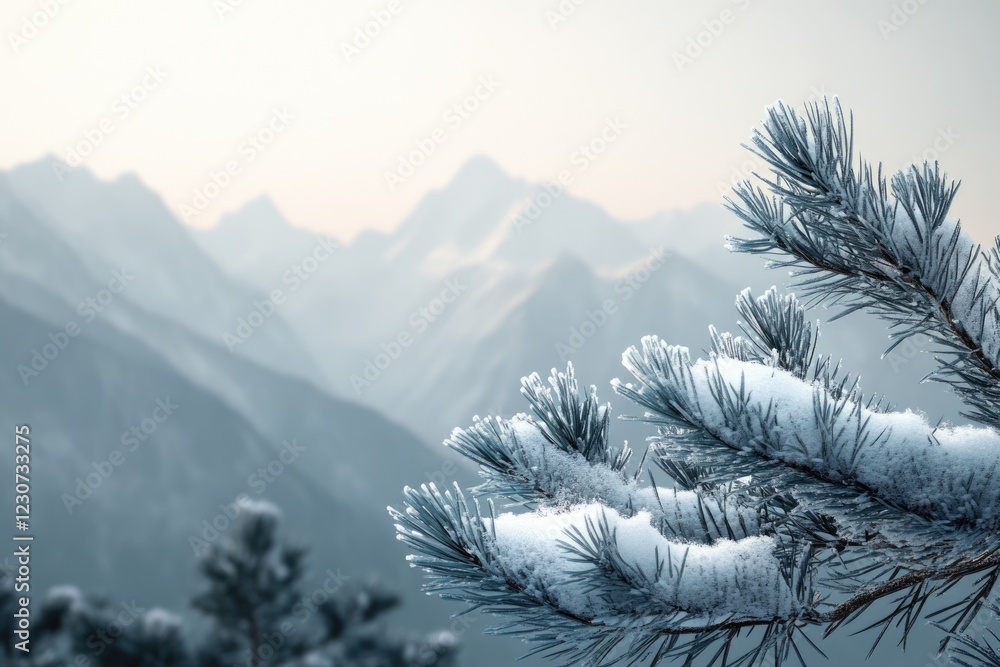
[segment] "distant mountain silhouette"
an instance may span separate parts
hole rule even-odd
[[[446,187],[428,194],[393,233],[367,233],[348,246],[284,311],[337,393],[355,398],[403,419],[431,443],[442,440],[454,426],[466,424],[473,415],[503,408],[520,410],[519,378],[532,371],[545,372],[572,359],[584,381],[595,383],[610,399],[609,380],[621,375],[620,354],[644,335],[654,333],[699,352],[707,343],[708,324],[738,332],[733,305],[737,292],[749,284],[758,291],[787,282],[787,275],[765,271],[762,259],[733,255],[724,250],[725,234],[740,234],[738,218],[718,205],[705,204],[686,211],[663,212],[632,223],[616,220],[601,208],[566,192],[546,198],[547,187],[512,177],[482,155],[469,161]],[[863,369],[877,362],[883,340],[879,322],[869,322],[848,327],[824,326],[823,351],[859,360]],[[211,244],[220,262],[248,281],[264,267],[254,268],[239,244],[211,240],[232,234],[234,228],[255,229],[253,216],[240,210],[226,219],[226,226],[198,234],[204,247]],[[899,398],[920,405],[919,364],[909,361],[870,389],[901,392]],[[616,311],[576,349],[567,343],[579,329],[610,298]],[[467,289],[430,321],[420,315],[453,277]],[[279,248],[302,233],[283,225],[270,225],[258,245]],[[393,359],[379,358],[401,334],[413,340]],[[650,272],[641,268],[662,249],[667,258]],[[626,284],[636,271],[644,279],[633,289]],[[388,362],[385,369],[373,368],[376,361]]]
[[[111,277],[112,272],[124,268],[136,276],[122,297],[171,319],[208,339],[221,342],[238,327],[239,319],[247,317],[266,294],[228,276],[193,240],[188,229],[166,208],[161,198],[130,173],[111,182],[96,179],[88,170],[80,167],[68,174],[53,171],[51,157],[15,168],[4,176],[6,197],[16,198],[21,208],[59,233],[65,242],[75,248],[87,269],[96,277]],[[324,382],[279,311],[244,344],[234,345],[234,351],[276,369],[318,382]],[[16,224],[34,224],[25,217]],[[47,257],[38,258],[44,266]]]

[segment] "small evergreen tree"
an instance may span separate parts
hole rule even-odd
[[[245,509],[234,529],[236,535],[231,539],[224,538],[212,544],[209,551],[201,561],[200,568],[207,582],[207,588],[193,599],[193,606],[211,619],[214,627],[213,640],[203,648],[200,659],[206,663],[224,665],[245,664],[255,666],[278,665],[306,651],[302,632],[290,633],[281,624],[291,623],[293,609],[302,596],[301,581],[304,574],[305,550],[300,547],[281,543],[277,536],[281,516],[275,506],[265,503],[257,503]]]
[[[237,667],[451,667],[457,652],[457,642],[447,631],[423,636],[398,637],[386,630],[385,615],[400,606],[400,597],[374,582],[342,588],[338,581],[332,592],[324,581],[322,600],[302,594],[305,549],[280,541],[280,510],[267,503],[256,503],[246,508],[231,531],[211,547],[199,564],[207,586],[191,602],[213,622],[210,633],[199,645],[189,639],[179,618],[161,609],[142,610],[128,605],[112,605],[107,599],[84,595],[71,585],[52,588],[33,614],[31,653],[14,649],[14,614],[16,600],[11,573],[0,570],[0,611],[4,611],[6,633],[0,647],[0,666],[49,667]]]
[[[456,642],[445,632],[424,637],[396,638],[379,622],[402,602],[398,596],[375,583],[338,588],[310,611],[302,588],[305,550],[279,540],[281,517],[277,508],[267,503],[256,503],[244,509],[230,537],[224,537],[213,545],[200,564],[208,587],[193,599],[194,607],[211,618],[214,630],[196,655],[199,667],[244,665],[248,667],[448,667],[457,652]]]
[[[610,407],[578,389],[572,366],[545,383],[535,374],[521,381],[532,415],[477,420],[469,429],[455,431],[446,443],[479,465],[484,482],[467,494],[430,485],[405,489],[406,507],[392,511],[400,538],[415,551],[411,562],[427,572],[429,590],[505,616],[496,632],[518,634],[564,664],[680,660],[717,664],[806,663],[801,646],[813,627],[829,633],[858,621],[877,602],[882,615],[862,621],[878,635],[897,627],[902,643],[918,624],[930,618],[950,641],[956,663],[998,665],[998,647],[967,632],[987,606],[1000,571],[1000,308],[1000,244],[985,252],[946,214],[958,188],[935,165],[923,164],[886,179],[881,168],[854,159],[853,126],[836,101],[824,100],[799,113],[779,102],[753,137],[753,151],[771,166],[771,177],[741,184],[727,203],[755,236],[730,240],[732,250],[772,256],[772,266],[791,269],[795,284],[811,302],[876,313],[888,321],[893,344],[923,333],[938,343],[936,378],[957,392],[980,427],[931,425],[920,415],[894,411],[878,398],[863,395],[858,381],[816,350],[818,328],[796,297],[771,290],[757,299],[746,290],[737,300],[742,336],[710,331],[708,356],[695,360],[687,349],[650,336],[622,356],[632,381],[612,383],[616,392],[636,403],[658,431],[638,468],[629,473],[630,448],[612,446],[608,435]],[[641,479],[646,459],[674,481],[672,487]],[[521,505],[520,512],[497,513],[495,498]],[[954,604],[939,602],[940,594],[962,592]]]

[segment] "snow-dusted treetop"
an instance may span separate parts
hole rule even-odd
[[[753,148],[772,168],[760,187],[744,182],[727,203],[758,236],[729,242],[734,250],[774,255],[773,265],[793,268],[797,286],[813,301],[872,311],[889,321],[895,343],[921,332],[940,343],[938,378],[960,394],[977,426],[933,426],[922,414],[891,410],[878,398],[864,396],[857,380],[815,349],[819,331],[797,299],[773,289],[756,299],[746,290],[736,298],[742,330],[738,336],[710,329],[707,357],[694,359],[688,349],[648,336],[622,356],[632,379],[613,383],[615,391],[640,406],[642,419],[658,429],[637,466],[628,447],[610,444],[609,407],[578,387],[572,366],[544,382],[535,374],[521,381],[532,413],[476,421],[468,430],[457,429],[446,443],[479,465],[484,482],[467,496],[461,489],[406,488],[406,508],[392,511],[400,538],[415,551],[410,562],[428,573],[428,589],[502,615],[507,621],[493,631],[520,635],[563,664],[698,658],[706,664],[806,662],[801,646],[814,643],[813,627],[829,632],[863,617],[873,602],[893,601],[866,624],[884,631],[898,626],[904,638],[919,620],[931,617],[967,664],[992,664],[998,648],[966,633],[1000,578],[1000,432],[1000,245],[985,252],[946,214],[956,190],[933,164],[884,178],[880,167],[854,162],[851,126],[836,101],[808,105],[804,117],[779,102],[753,138]],[[960,584],[965,599],[942,609],[932,607],[936,594]]]

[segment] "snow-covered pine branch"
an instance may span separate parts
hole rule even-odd
[[[607,425],[611,406],[599,404],[594,387],[586,397],[580,396],[571,365],[565,374],[553,371],[547,388],[536,373],[522,381],[522,390],[535,412],[534,418],[521,414],[509,420],[497,417],[477,421],[468,429],[456,429],[445,443],[480,465],[480,473],[486,482],[473,490],[478,494],[490,493],[530,504],[565,507],[598,502],[626,517],[645,511],[663,535],[708,543],[724,538],[737,539],[758,533],[758,510],[742,505],[739,484],[724,485],[707,492],[639,485],[638,474],[628,475],[624,469],[632,452],[626,445],[616,449],[610,445]]]
[[[747,183],[739,187],[730,205],[761,238],[731,241],[736,250],[775,255],[777,265],[794,268],[798,283],[812,300],[841,304],[848,313],[865,308],[887,318],[896,341],[926,331],[942,345],[938,378],[952,384],[983,426],[934,426],[918,413],[891,410],[881,398],[863,396],[858,380],[816,349],[818,330],[796,298],[773,289],[756,299],[747,289],[736,299],[743,332],[736,336],[710,328],[708,355],[695,360],[688,350],[649,335],[622,356],[633,380],[613,383],[616,391],[644,409],[639,419],[659,426],[650,448],[630,473],[632,450],[610,445],[609,406],[579,391],[571,366],[545,383],[535,374],[521,381],[533,414],[487,418],[453,434],[446,444],[478,464],[484,481],[470,494],[427,486],[405,490],[406,508],[393,511],[398,537],[414,550],[410,563],[428,572],[428,590],[503,616],[507,621],[494,632],[519,635],[564,664],[684,660],[726,665],[805,660],[800,649],[812,625],[828,632],[858,620],[873,604],[888,600],[887,610],[869,628],[899,627],[904,638],[927,616],[943,629],[961,660],[995,665],[995,647],[967,633],[1000,580],[1000,313],[1000,243],[985,253],[946,215],[956,188],[930,165],[897,176],[889,183],[866,163],[854,166],[851,130],[837,103],[822,102],[801,117],[779,102],[754,138],[755,149],[774,169],[768,193]],[[969,587],[959,602],[934,610],[932,599]],[[643,464],[656,464],[676,486],[660,486]],[[521,507],[498,514],[496,500]]]
[[[754,131],[752,150],[769,165],[773,173],[769,178],[761,177],[765,190],[748,181],[739,185],[726,205],[744,220],[746,226],[760,236],[749,239],[729,239],[733,250],[771,255],[775,266],[793,268],[798,285],[817,300],[844,305],[844,313],[864,308],[889,320],[895,345],[916,334],[927,334],[940,343],[943,352],[935,378],[949,383],[972,409],[971,418],[1000,427],[1000,267],[996,249],[985,253],[948,213],[958,188],[934,162],[896,173],[888,182],[881,166],[854,159],[853,118],[845,118],[837,99],[807,105],[804,117],[780,101],[770,111],[762,129]]]
[[[824,482],[856,487],[858,494],[871,494],[886,503],[935,522],[945,522],[989,532],[1000,528],[1000,433],[991,428],[957,427],[933,427],[924,417],[908,411],[891,413],[868,409],[852,392],[838,395],[822,382],[808,382],[775,365],[718,355],[693,361],[687,348],[669,345],[654,336],[643,339],[641,350],[632,347],[625,355],[624,364],[637,380],[633,383],[616,383],[616,390],[649,410],[650,420],[667,426],[660,453],[664,453],[683,431],[694,431],[705,447],[722,446],[743,453],[751,453],[810,474]],[[719,462],[708,453],[701,457],[716,465],[730,462],[729,457]]]
[[[940,629],[950,634],[955,640],[952,646],[948,649],[948,656],[953,664],[963,667],[1000,667],[1000,634],[994,629],[987,627],[977,628],[978,634],[967,631],[959,633],[951,631],[947,628],[938,624],[934,624]],[[1000,617],[1000,603],[994,600],[985,604],[986,608],[993,618]]]
[[[748,492],[743,480],[692,490],[643,485],[639,473],[626,474],[629,449],[610,447],[607,434],[608,405],[600,405],[594,389],[581,397],[571,365],[564,374],[553,371],[547,388],[536,374],[523,380],[523,391],[536,415],[480,420],[467,430],[456,430],[446,443],[479,464],[485,482],[472,492],[520,501],[528,511],[498,514],[490,498],[485,512],[478,501],[468,502],[459,488],[445,492],[432,485],[406,491],[406,509],[392,512],[401,539],[416,551],[410,562],[431,574],[428,588],[512,618],[500,631],[516,628],[542,651],[571,660],[601,661],[622,644],[630,655],[697,654],[731,633],[760,625],[770,637],[763,650],[784,652],[800,626],[799,615],[814,613],[809,557],[763,528],[767,518],[759,495]]]
[[[810,583],[802,579],[795,550],[785,550],[772,538],[758,536],[703,545],[667,539],[652,526],[650,513],[642,512],[627,518],[600,503],[496,515],[492,501],[485,515],[478,502],[470,505],[459,489],[443,492],[431,485],[406,489],[406,510],[392,512],[400,539],[417,552],[409,561],[429,574],[426,589],[505,617],[508,621],[491,632],[515,633],[538,645],[533,651],[559,657],[566,665],[579,661],[598,665],[619,647],[633,657],[699,654],[721,637],[757,625],[766,626],[774,638],[764,649],[783,652],[798,628],[798,618],[812,600]]]

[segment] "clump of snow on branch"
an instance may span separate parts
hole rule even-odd
[[[649,590],[644,592],[668,609],[680,609],[714,618],[725,618],[731,615],[748,618],[787,617],[796,606],[796,601],[782,574],[772,538],[752,537],[737,541],[721,540],[711,545],[695,545],[666,540],[651,524],[651,515],[644,511],[627,518],[597,502],[559,512],[511,513],[498,516],[493,523],[497,556],[505,571],[516,573],[528,582],[545,582],[544,591],[555,598],[560,608],[582,617],[593,618],[623,611],[609,609],[605,591],[594,586],[586,574],[596,569],[596,563],[582,557],[566,534],[586,534],[590,528],[601,524],[612,535],[618,558],[628,567],[634,569],[632,577],[649,582]]]
[[[655,414],[661,414],[682,427],[704,429],[724,445],[809,470],[831,481],[857,483],[885,500],[932,519],[971,524],[990,531],[1000,526],[1000,433],[991,428],[931,426],[925,417],[909,411],[892,413],[873,411],[849,397],[834,398],[823,384],[805,382],[789,372],[767,365],[719,356],[692,362],[687,348],[669,345],[654,336],[643,339],[641,352],[634,347],[625,353],[625,364],[641,382],[634,384],[619,384],[619,389]]]

